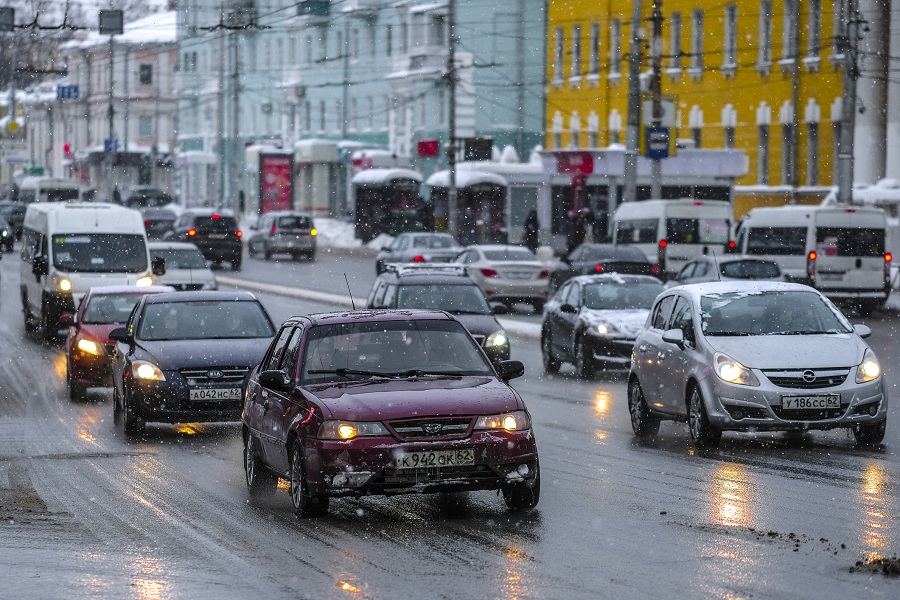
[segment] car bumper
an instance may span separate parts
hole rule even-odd
[[[220,243],[196,241],[192,239],[190,241],[198,247],[205,258],[210,261],[240,259],[242,252],[242,245],[239,243]]]
[[[316,244],[314,238],[281,239],[274,239],[269,242],[269,250],[274,253],[312,252],[316,250]]]
[[[538,280],[504,280],[491,278],[483,281],[480,284],[486,296],[489,300],[496,299],[503,299],[513,301],[519,300],[529,302],[536,300],[545,300],[548,295],[548,283],[546,279]]]
[[[851,369],[848,379],[839,386],[820,389],[793,389],[774,386],[757,373],[762,385],[756,387],[735,385],[725,382],[714,376],[707,377],[701,383],[710,423],[717,428],[727,430],[803,430],[807,429],[824,430],[879,422],[887,418],[888,398],[882,376],[874,381],[862,384],[854,383],[855,369]],[[789,411],[781,408],[782,397],[799,396],[825,396],[836,395],[840,397],[840,408],[829,409],[797,410]]]
[[[619,367],[626,371],[630,366],[635,339],[631,338],[617,338],[605,336],[593,335],[587,335],[585,338],[587,345],[586,350],[591,353],[594,362],[611,367]]]
[[[73,383],[78,386],[85,387],[108,387],[112,385],[110,360],[105,354],[93,355],[76,351],[70,354],[69,361],[70,375]]]
[[[239,383],[216,386],[189,386],[183,377],[177,372],[165,371],[166,381],[131,381],[131,397],[133,401],[130,407],[136,416],[148,422],[162,422],[166,423],[239,421],[241,417],[246,380]],[[190,389],[240,389],[240,397],[226,400],[190,400]]]
[[[484,431],[476,432],[466,439],[422,442],[401,442],[386,437],[358,438],[349,442],[329,441],[314,439],[305,441],[306,472],[311,492],[337,496],[360,496],[370,494],[388,495],[499,489],[502,484],[532,480],[537,472],[537,450],[532,430],[518,432]],[[398,469],[395,464],[396,456],[410,451],[475,449],[474,465],[412,469]]]

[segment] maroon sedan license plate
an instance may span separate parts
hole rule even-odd
[[[438,467],[465,466],[474,465],[474,450],[470,448],[468,449],[446,450],[413,452],[401,455],[395,461],[395,469],[412,469]]]

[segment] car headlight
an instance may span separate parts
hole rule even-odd
[[[724,381],[735,384],[750,386],[760,386],[759,381],[752,371],[727,355],[722,353],[716,353],[714,358],[715,370],[718,377]]]
[[[0,231],[0,236],[4,237],[4,238],[8,236],[8,231],[5,229],[3,229],[1,233]]]
[[[68,278],[62,277],[57,282],[57,286],[60,291],[66,292],[70,292],[72,289],[72,282]]]
[[[348,440],[362,436],[380,436],[389,435],[388,430],[379,422],[354,422],[334,420],[326,421],[320,426],[318,434],[318,439],[335,440]]]
[[[99,347],[94,341],[82,338],[77,343],[77,348],[81,351],[89,354],[98,355],[99,353]]]
[[[153,280],[151,276],[148,275],[138,278],[134,284],[138,287],[145,287],[153,285]]]
[[[485,345],[487,347],[500,347],[508,345],[509,341],[507,336],[505,332],[501,330],[493,333],[486,338]]]
[[[618,333],[618,331],[615,326],[610,323],[602,322],[593,326],[594,331],[602,335],[610,335]]]
[[[132,365],[132,375],[137,379],[149,381],[165,381],[166,379],[163,373],[159,367],[149,362],[140,360],[134,362]]]
[[[856,383],[865,383],[877,379],[881,373],[880,365],[873,351],[867,348],[864,354],[863,361],[857,368]]]
[[[490,430],[503,429],[509,431],[518,431],[530,429],[530,419],[527,411],[513,411],[513,412],[496,415],[480,416],[477,421],[474,428],[476,430]]]

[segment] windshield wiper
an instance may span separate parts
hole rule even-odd
[[[380,372],[342,368],[332,369],[312,370],[308,371],[308,374],[333,374],[343,377],[347,377],[353,375],[369,376],[389,379],[396,376],[395,374]]]
[[[733,336],[737,337],[752,336],[757,335],[757,334],[746,332],[728,332],[719,331],[715,332],[707,332],[704,334],[708,337],[726,337]]]
[[[413,377],[432,376],[439,377],[463,377],[459,373],[443,371],[427,371],[419,369],[413,369],[397,374],[398,376]]]
[[[770,332],[769,335],[816,335],[828,333],[823,331],[803,330],[796,330],[792,331],[780,331]]]

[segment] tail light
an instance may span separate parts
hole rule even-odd
[[[422,263],[426,262],[425,258],[420,255],[418,255],[413,257],[412,262],[417,263]]]
[[[667,240],[664,239],[659,241],[657,255],[657,263],[659,268],[659,272],[665,272]]]
[[[190,237],[196,236],[197,233],[195,229],[190,229],[189,231],[188,229],[187,235]]]
[[[144,223],[145,227],[149,227],[150,226],[150,222],[149,220],[145,220]]]
[[[601,264],[596,264],[595,268],[595,272],[600,273],[604,271],[603,265]]]
[[[277,229],[275,225],[274,224],[271,228],[270,233],[270,237],[275,237],[277,232]]]
[[[241,238],[243,234],[241,230],[237,230],[236,232],[236,236],[239,238]]]
[[[497,271],[493,269],[483,268],[479,270],[484,277],[498,277],[499,275]]]
[[[734,241],[729,241],[727,248],[727,252],[730,253],[735,253],[737,249],[736,242]]]
[[[884,253],[884,269],[883,273],[884,277],[884,287],[886,292],[889,292],[891,288],[891,271],[892,253]]]
[[[210,218],[216,220],[221,219],[221,215],[217,214],[212,214],[211,216],[210,214]]]
[[[545,279],[549,278],[549,272],[548,270],[544,270],[539,273],[538,278],[541,279]]]
[[[815,286],[816,272],[816,265],[817,253],[814,251],[810,251],[807,256],[806,273],[808,281],[810,285]]]

